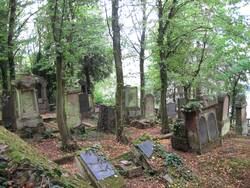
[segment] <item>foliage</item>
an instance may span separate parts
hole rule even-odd
[[[183,107],[185,111],[189,111],[198,110],[202,108],[202,105],[200,101],[192,100],[190,101],[185,105]]]
[[[146,141],[147,140],[152,140],[152,139],[149,135],[145,134],[143,134],[143,135],[136,139],[132,142],[134,144],[132,145],[137,145],[141,143],[142,142]]]

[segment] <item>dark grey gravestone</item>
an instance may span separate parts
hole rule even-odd
[[[201,117],[199,120],[199,127],[198,132],[199,130],[199,135],[200,143],[202,144],[206,144],[208,141],[208,137],[207,128],[206,121],[204,117]]]
[[[140,144],[138,144],[138,148],[149,158],[150,158],[154,151],[154,143],[152,141],[146,140],[148,141],[145,141]]]
[[[168,103],[167,106],[167,113],[169,117],[174,118],[175,118],[177,114],[176,109],[176,104],[174,103]]]
[[[215,116],[213,113],[210,113],[208,116],[208,123],[207,121],[208,128],[209,138],[210,140],[214,140],[218,138],[219,134],[218,132],[218,128]]]
[[[89,101],[88,94],[86,93],[81,93],[80,95],[79,93],[80,107],[80,113],[84,113],[89,112],[90,108],[89,105]]]
[[[91,151],[87,152],[84,152],[80,154],[81,159],[86,163],[88,168],[89,168],[91,172],[95,177],[98,180],[103,180],[107,178],[115,175],[115,172],[113,166],[106,160],[103,157],[99,156],[93,152]]]

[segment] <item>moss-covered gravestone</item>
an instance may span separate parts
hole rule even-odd
[[[42,119],[39,113],[38,105],[35,86],[36,84],[36,80],[34,76],[28,75],[19,75],[17,80],[13,83],[15,90],[15,95],[16,99],[14,100],[15,102],[16,114],[15,112],[16,118],[16,126],[17,130],[23,130],[25,129],[26,131],[31,133],[40,132],[44,130],[43,123]]]
[[[125,187],[125,181],[123,178],[107,160],[102,153],[99,152],[90,148],[80,153],[76,160],[77,161],[77,165],[81,172],[84,177],[90,180],[93,185],[94,186],[98,188],[121,188]]]

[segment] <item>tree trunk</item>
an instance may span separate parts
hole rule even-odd
[[[85,74],[87,88],[88,94],[91,94],[92,93],[91,90],[92,87],[91,82],[89,69],[88,62],[85,62],[88,64],[84,66],[84,76]]]
[[[140,55],[139,53],[140,59],[140,103],[141,113],[143,117],[145,113],[144,111],[145,109],[144,103],[145,91],[145,78],[144,69],[145,53],[145,49],[146,31],[146,25],[147,21],[146,12],[146,0],[142,0],[143,6],[142,12],[143,12],[142,26],[142,30],[140,42]]]
[[[113,43],[113,53],[115,62],[116,76],[117,85],[116,88],[116,137],[118,142],[123,142],[123,133],[124,113],[124,92],[123,90],[124,88],[123,73],[121,52],[120,37],[119,16],[118,15],[119,4],[119,0],[112,0],[112,29],[113,37],[112,35]]]
[[[66,121],[64,99],[64,87],[63,80],[64,78],[63,73],[64,68],[63,55],[59,52],[57,52],[56,57],[56,76],[57,80],[56,83],[57,87],[56,102],[56,106],[57,122],[59,130],[62,140],[62,144],[63,148],[67,148],[70,145],[71,137],[69,130],[69,129],[67,126]]]
[[[63,26],[65,10],[65,0],[63,1],[62,6],[63,7],[60,7],[60,3],[56,0],[54,1],[50,0],[49,3],[48,1],[51,13],[51,24],[52,32],[56,50],[56,84],[57,88],[56,99],[56,106],[57,122],[62,141],[62,148],[67,150],[70,149],[74,149],[71,140],[72,140],[69,129],[66,123],[66,117],[64,101],[64,89],[65,91],[64,84],[64,66],[62,48],[61,42],[62,40],[63,30]]]
[[[165,60],[165,54],[163,48],[165,47],[163,46],[164,40],[164,35],[165,33],[163,19],[163,8],[162,1],[160,0],[158,0],[158,14],[159,24],[158,33],[157,44],[159,49],[158,53],[159,57],[159,66],[160,70],[161,90],[161,98],[160,96],[161,101],[161,103],[160,101],[161,106],[160,110],[161,116],[162,129],[161,130],[162,134],[165,134],[169,132],[168,120],[167,109],[166,101],[167,83],[167,68]]]
[[[235,104],[237,92],[237,88],[238,82],[240,78],[240,76],[236,76],[238,77],[234,80],[234,83],[232,89],[232,93],[231,91],[232,95],[231,93],[232,101],[231,110],[230,125],[232,128],[233,122],[235,111]]]
[[[10,73],[10,78],[11,80],[15,80],[15,70],[14,55],[13,51],[14,45],[13,40],[15,28],[16,16],[16,8],[17,4],[16,0],[10,0],[9,3],[9,8],[10,12],[9,15],[9,19],[8,38],[8,42],[7,40],[8,46],[8,58]]]

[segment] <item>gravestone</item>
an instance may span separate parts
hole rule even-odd
[[[145,118],[148,119],[154,119],[155,117],[155,100],[153,95],[151,94],[147,94],[144,99],[144,105],[145,109],[144,110],[145,114]]]
[[[89,101],[89,97],[87,93],[80,93],[79,95],[80,111],[82,119],[85,118],[89,117],[90,111]]]
[[[170,103],[168,103],[167,106],[167,115],[171,118],[176,118],[177,113],[176,110],[176,104],[172,102]]]
[[[119,175],[115,169],[105,158],[94,151],[89,150],[91,151],[85,151],[81,152],[76,161],[77,161],[78,166],[83,176],[89,179],[94,186],[100,188],[110,188],[108,187],[117,188],[121,188],[125,187],[125,182],[123,178]]]
[[[13,84],[15,89],[15,93],[16,99],[13,101],[15,101],[16,111],[16,125],[17,130],[26,130],[28,129],[33,133],[44,131],[43,122],[39,112],[36,94],[35,83],[36,85],[36,80],[34,76],[24,75],[18,75],[19,79],[17,79]]]
[[[125,86],[124,89],[125,100],[126,116],[127,121],[129,121],[131,119],[139,118],[141,115],[141,111],[138,105],[138,91],[137,87]]]
[[[80,80],[79,83],[81,87],[81,92],[79,96],[80,104],[80,110],[82,118],[88,118],[90,114],[91,108],[94,107],[90,105],[92,105],[91,100],[90,90],[87,86],[86,82],[82,80]]]
[[[66,115],[67,125],[71,128],[73,128],[81,124],[80,103],[79,105],[79,91],[68,91],[66,95],[65,105]]]
[[[235,103],[236,115],[236,130],[237,134],[241,135],[245,135],[244,136],[248,134],[247,118],[246,107],[247,106],[246,97],[244,94],[240,94],[238,95],[237,95]]]
[[[49,112],[49,104],[47,94],[47,83],[45,79],[39,76],[35,76],[36,82],[36,87],[35,85],[37,92],[37,96],[39,111],[41,113],[45,113]]]
[[[99,116],[98,120],[97,129],[99,131],[110,132],[115,133],[116,131],[116,121],[115,117],[116,117],[115,111],[115,107],[110,106],[100,105],[99,108]]]
[[[137,145],[137,146],[141,151],[144,155],[146,155],[147,158],[150,158],[152,155],[154,151],[154,143],[152,141],[146,140],[148,141],[145,141]]]
[[[221,136],[223,136],[227,134],[230,130],[230,122],[229,113],[230,99],[228,94],[226,93],[222,93],[217,96],[218,100],[218,104],[216,112],[218,124],[219,131]]]
[[[202,101],[203,105],[202,108],[188,109],[184,109],[184,114],[185,118],[184,120],[187,131],[188,142],[190,150],[198,153],[201,154],[219,146],[221,146],[221,138],[219,132],[217,120],[216,115],[217,99],[213,98],[214,99],[210,99],[206,97],[204,97],[204,101]]]

